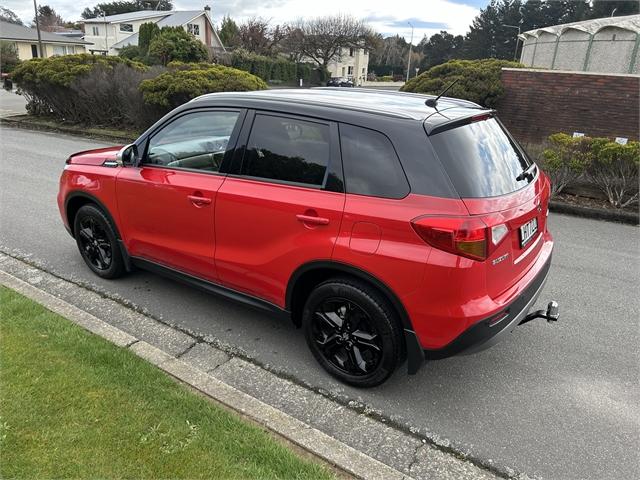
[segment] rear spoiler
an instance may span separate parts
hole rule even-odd
[[[427,135],[432,135],[461,126],[494,117],[497,111],[490,109],[492,110],[480,110],[470,111],[466,114],[456,116],[452,118],[447,117],[443,112],[439,111],[427,118],[424,123],[424,127]],[[429,121],[432,117],[438,115],[444,119],[443,121],[435,122]]]

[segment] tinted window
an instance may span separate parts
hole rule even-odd
[[[531,181],[531,177],[515,180],[519,175],[531,165],[528,159],[522,156],[512,143],[500,124],[494,119],[488,119],[444,131],[430,137],[436,151],[453,184],[461,197],[471,198],[499,196],[513,192],[525,186]]]
[[[384,135],[373,130],[347,125],[340,125],[340,135],[343,163],[345,175],[346,191],[350,193],[389,198],[403,198],[409,193],[410,188],[391,141]]]
[[[252,128],[243,162],[242,175],[319,186],[323,185],[330,155],[330,130],[327,124],[311,122],[275,116],[263,115],[256,115]]]
[[[239,112],[221,111],[207,111],[187,114],[177,119],[162,129],[150,139],[147,157],[144,164],[158,165],[176,168],[186,168],[217,172],[224,156],[229,148],[229,140],[239,116]]]

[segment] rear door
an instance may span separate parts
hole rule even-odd
[[[481,215],[486,224],[496,232],[496,245],[491,245],[491,254],[487,261],[487,285],[489,293],[494,298],[505,291],[525,274],[538,256],[542,245],[541,236],[546,229],[546,215],[549,196],[549,188],[544,176],[512,138],[496,118],[484,115],[477,120],[471,120],[467,124],[432,134],[430,139],[447,173],[471,215]]]
[[[330,259],[339,230],[345,199],[337,136],[337,126],[333,123],[309,118],[261,112],[247,118],[248,127],[241,137],[241,142],[246,138],[231,167],[231,171],[218,193],[216,204],[216,263],[221,282],[235,289],[258,296],[283,307],[287,282],[294,271],[302,264],[315,260]]]
[[[215,281],[217,277],[214,260],[215,241],[214,214],[216,195],[225,177],[218,172],[224,158],[232,153],[243,112],[239,110],[199,110],[185,113],[173,119],[150,136],[141,162],[138,166],[120,169],[116,187],[121,226],[129,255],[161,264],[204,279]]]

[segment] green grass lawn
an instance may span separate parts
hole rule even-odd
[[[323,466],[301,458],[263,431],[180,385],[156,368],[125,349],[119,348],[77,326],[13,291],[0,287],[0,478],[138,478],[319,479],[332,478],[332,473]]]

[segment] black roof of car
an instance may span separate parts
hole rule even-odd
[[[215,100],[253,100],[262,103],[291,104],[306,105],[316,107],[323,107],[396,117],[411,120],[424,121],[428,131],[436,126],[454,121],[458,119],[483,113],[488,111],[477,104],[469,101],[446,97],[439,98],[437,108],[430,107],[425,104],[426,100],[435,96],[385,90],[364,89],[360,88],[345,89],[330,87],[321,87],[308,89],[279,89],[245,92],[225,92],[205,94],[192,100],[191,102],[205,102]]]

